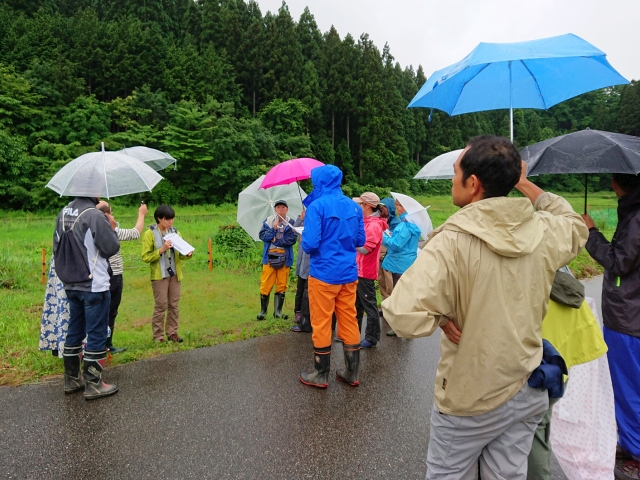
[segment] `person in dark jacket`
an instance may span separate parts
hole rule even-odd
[[[83,390],[85,398],[89,400],[111,395],[118,391],[118,386],[105,384],[101,379],[107,355],[106,344],[107,340],[110,298],[109,264],[108,259],[119,251],[121,245],[115,232],[115,221],[110,222],[104,214],[96,208],[99,198],[77,197],[58,214],[53,240],[53,251],[55,252],[64,232],[71,229],[78,247],[79,258],[73,258],[76,263],[84,262],[89,268],[90,278],[85,282],[64,285],[70,308],[69,325],[63,351],[64,369],[64,391],[69,394]],[[83,355],[83,341],[86,337],[87,341],[84,353],[83,376],[80,372],[80,366]],[[62,258],[56,258],[58,263]]]
[[[613,174],[612,187],[618,197],[618,225],[610,243],[598,229],[588,215],[582,215],[590,231],[586,248],[590,255],[605,268],[602,295],[602,309],[604,328],[604,337],[608,347],[608,359],[613,385],[620,450],[628,459],[616,467],[616,479],[640,479],[640,381],[640,287],[640,175]]]
[[[302,236],[302,248],[310,257],[310,270],[308,280],[308,290],[311,321],[313,330],[312,339],[314,347],[314,371],[310,373],[302,372],[299,380],[306,385],[322,388],[328,387],[328,379],[332,338],[332,317],[335,310],[338,320],[338,335],[343,341],[343,350],[346,368],[336,372],[337,378],[354,386],[359,384],[358,376],[360,345],[360,334],[356,318],[356,296],[358,273],[355,248],[365,246],[365,236],[362,210],[354,201],[343,195],[341,188],[342,172],[332,164],[315,168],[310,172],[314,191],[302,202],[308,207],[305,219],[305,229]]]
[[[288,319],[287,315],[282,314],[286,290],[288,286],[289,272],[293,262],[293,246],[297,239],[297,234],[293,228],[294,222],[288,215],[288,203],[283,200],[277,200],[274,206],[274,214],[266,218],[259,233],[259,237],[264,243],[262,263],[263,267],[261,278],[260,294],[261,300],[261,311],[257,316],[257,320],[262,320],[266,317],[271,291],[275,283],[276,289],[274,296],[274,317]]]
[[[291,330],[298,333],[303,332],[309,333],[312,331],[310,321],[308,291],[307,285],[310,266],[310,256],[302,250],[301,240],[303,236],[299,235],[298,253],[297,253],[295,274],[298,278],[297,283],[297,287],[294,310],[296,323],[291,328]],[[296,219],[294,227],[300,227],[304,228],[304,220],[306,212],[304,209],[300,216]]]

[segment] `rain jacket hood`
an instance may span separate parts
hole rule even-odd
[[[327,165],[315,168],[311,170],[311,177],[313,188],[312,192],[303,200],[304,207],[308,207],[317,199],[324,195],[342,193],[341,187],[340,187],[343,175],[340,169],[332,165]]]
[[[455,231],[470,234],[482,240],[490,250],[502,256],[515,258],[528,255],[535,251],[543,240],[544,232],[542,221],[535,212],[530,201],[525,198],[515,198],[498,197],[487,199],[472,203],[464,207],[449,218],[445,224],[430,234],[430,238],[443,230]]]
[[[399,225],[401,222],[396,213],[394,198],[386,197],[381,200],[381,203],[385,205],[389,213],[389,217],[387,220],[389,230],[393,231],[397,225]]]
[[[327,283],[335,285],[350,283],[357,280],[358,270],[356,263],[356,248],[365,245],[365,236],[362,210],[354,201],[343,195],[340,186],[342,172],[335,166],[327,165],[311,170],[311,177],[314,188],[311,193],[303,202],[308,208],[305,218],[305,229],[302,235],[302,250],[310,255],[310,276]]]
[[[626,216],[639,210],[640,210],[640,186],[634,190],[626,195],[618,199],[618,207],[617,211],[618,215],[618,223],[622,222]]]
[[[391,236],[383,235],[383,240],[382,244],[387,248],[387,253],[382,263],[382,268],[396,274],[402,274],[412,265],[416,258],[419,240],[421,232],[418,226],[405,220],[407,215],[405,212],[400,218],[402,219],[399,224],[393,231]]]

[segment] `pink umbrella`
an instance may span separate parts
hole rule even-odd
[[[321,162],[311,158],[298,158],[283,162],[273,167],[266,175],[259,188],[266,189],[275,186],[288,184],[310,178],[311,169],[325,165]]]

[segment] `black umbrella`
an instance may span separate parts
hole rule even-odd
[[[620,173],[637,175],[640,171],[640,137],[588,129],[556,137],[525,147],[520,151],[522,158],[528,165],[528,176],[544,174],[585,174],[585,214],[587,207],[587,182],[589,173]]]

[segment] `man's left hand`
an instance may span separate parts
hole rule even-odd
[[[595,223],[591,217],[587,214],[582,214],[581,216],[583,219],[588,229],[594,228],[596,227]]]

